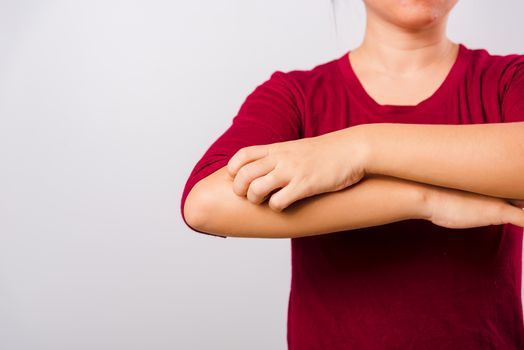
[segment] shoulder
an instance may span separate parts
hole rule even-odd
[[[477,78],[485,82],[497,87],[499,93],[504,94],[518,76],[524,74],[524,54],[515,53],[505,54],[495,54],[484,48],[468,48],[468,52],[470,56],[468,71],[468,76]]]
[[[312,64],[308,67],[285,70],[281,70],[275,71],[270,78],[276,78],[280,80],[284,80],[293,88],[304,92],[316,87],[318,88],[323,86],[327,83],[330,83],[339,78],[337,71],[338,67],[337,67],[340,57],[335,57]]]
[[[310,110],[313,106],[324,103],[329,99],[333,97],[333,91],[344,90],[344,82],[339,71],[339,63],[342,57],[339,56],[331,58],[312,64],[308,67],[298,68],[286,70],[280,70],[276,71],[271,75],[271,79],[274,79],[282,83],[285,83],[293,94],[297,103],[303,111]]]
[[[513,69],[523,64],[524,62],[524,54],[515,53],[505,54],[496,54],[485,48],[467,48],[470,58],[471,68],[484,71],[490,70],[504,72],[508,69]]]

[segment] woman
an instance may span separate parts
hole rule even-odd
[[[483,49],[471,49],[446,37],[447,18],[457,0],[364,0],[367,17],[365,36],[359,47],[309,70],[277,71],[248,95],[230,126],[208,149],[190,174],[182,195],[181,210],[185,223],[196,232],[226,237],[291,238],[292,256],[292,277],[288,311],[287,338],[289,349],[524,349],[524,331],[521,297],[521,270],[524,182],[524,55],[493,55]]]

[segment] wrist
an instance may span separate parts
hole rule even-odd
[[[418,204],[416,209],[415,218],[418,219],[431,220],[432,215],[432,207],[434,192],[430,185],[427,186],[422,184],[418,187],[417,192]]]
[[[351,157],[355,159],[360,166],[361,171],[364,177],[367,174],[371,174],[372,153],[371,144],[369,136],[369,124],[360,124],[347,129],[350,133],[349,137],[344,138],[351,144],[349,148],[351,153]]]

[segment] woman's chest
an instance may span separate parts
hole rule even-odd
[[[319,89],[305,98],[307,102],[303,114],[303,137],[311,137],[361,124],[372,123],[407,123],[430,124],[466,124],[495,123],[502,122],[500,103],[497,93],[494,89],[477,88],[464,84],[452,88],[433,98],[427,99],[416,105],[387,105],[373,104],[348,90],[339,88]]]

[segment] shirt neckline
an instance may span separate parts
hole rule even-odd
[[[429,104],[433,101],[439,101],[438,97],[449,90],[458,76],[462,73],[467,62],[466,58],[468,51],[466,46],[458,42],[459,48],[454,62],[443,81],[433,94],[414,105],[405,105],[381,104],[369,95],[353,69],[349,56],[351,50],[346,51],[338,60],[338,66],[344,79],[349,87],[351,92],[357,95],[359,101],[368,107],[381,112],[393,112],[397,111],[402,112],[410,111],[419,109]]]

